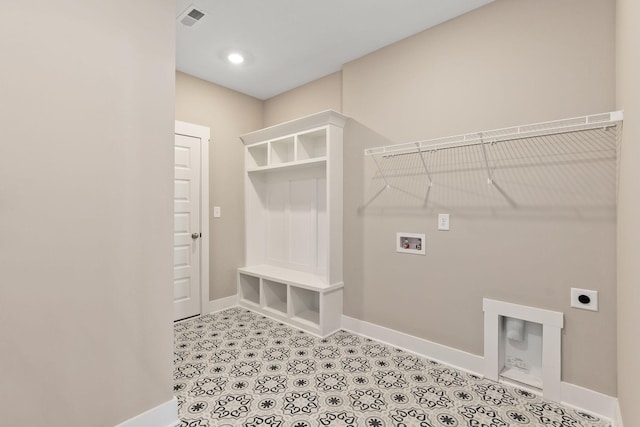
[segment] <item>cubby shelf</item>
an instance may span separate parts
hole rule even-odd
[[[246,147],[245,160],[245,238],[246,256],[245,267],[238,269],[238,283],[240,304],[323,337],[340,327],[342,311],[342,207],[343,133],[347,118],[333,111],[326,111],[240,136]]]
[[[292,309],[291,312],[292,318],[299,319],[312,323],[319,323],[319,308],[320,294],[303,288],[291,288]]]
[[[264,141],[247,146],[246,155],[246,171],[261,170],[267,170],[273,168],[294,166],[308,163],[321,162],[327,160],[328,131],[326,127],[321,128],[298,133],[275,139]]]
[[[247,151],[246,163],[248,168],[255,168],[267,166],[268,162],[268,147],[269,149],[267,142],[262,144],[257,144],[254,146],[248,148]]]
[[[264,307],[286,315],[288,311],[287,306],[287,285],[282,283],[272,281],[262,278],[262,285],[263,283],[262,291],[264,295]]]
[[[342,283],[328,285],[319,277],[303,272],[266,265],[238,269],[239,304],[273,318],[291,323],[300,328],[323,337],[339,328],[342,311]]]
[[[290,137],[277,140],[269,142],[271,150],[270,163],[271,165],[284,164],[289,163],[295,161],[295,136],[290,136]]]
[[[300,168],[313,167],[313,166],[322,165],[326,163],[327,159],[326,157],[318,157],[309,159],[294,161],[295,162],[284,163],[267,166],[256,167],[248,168],[247,171],[250,174],[263,172],[267,172],[280,169],[283,170],[292,170]]]
[[[238,269],[239,272],[277,282],[284,283],[318,292],[324,292],[342,287],[341,284],[328,285],[324,277],[301,271],[263,264],[263,265],[244,267]]]
[[[255,305],[260,305],[260,278],[252,275],[240,275],[238,283],[239,289],[240,299],[248,303]]]

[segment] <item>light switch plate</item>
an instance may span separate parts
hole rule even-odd
[[[448,231],[450,228],[450,215],[448,214],[439,214],[438,217],[438,230],[444,231]]]
[[[214,206],[213,209],[213,217],[216,218],[220,218],[221,216],[221,210],[220,206]]]

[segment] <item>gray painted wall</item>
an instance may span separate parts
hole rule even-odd
[[[172,0],[158,0],[90,2],[73,0],[56,1],[0,2],[0,49],[2,53],[0,119],[0,237],[0,405],[3,425],[56,426],[113,426],[172,399],[172,369],[173,332],[172,311],[172,235],[175,32],[175,6]]]
[[[616,358],[615,209],[612,203],[604,203],[604,214],[596,220],[583,212],[567,217],[551,205],[539,215],[512,210],[498,212],[466,209],[451,212],[451,232],[436,232],[436,211],[402,210],[402,198],[388,198],[380,209],[360,212],[372,174],[350,162],[345,181],[365,179],[365,195],[345,201],[345,229],[363,229],[363,241],[357,242],[363,264],[349,262],[354,249],[345,251],[345,314],[482,356],[483,352],[483,297],[564,312],[562,380],[616,396]],[[343,113],[398,143],[615,110],[615,2],[591,0],[541,1],[499,0],[494,3],[345,65],[343,69]],[[427,233],[427,257],[396,255],[393,243],[397,231]],[[569,309],[570,287],[600,290],[600,309],[598,313]],[[357,161],[368,141],[361,141],[346,147],[347,155]],[[604,184],[610,200],[615,196],[614,169],[610,169]],[[536,181],[536,171],[524,171],[513,179]],[[448,184],[469,192],[463,176]],[[564,178],[580,180],[578,176]]]

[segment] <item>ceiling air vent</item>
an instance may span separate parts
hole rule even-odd
[[[192,6],[190,6],[178,17],[178,21],[184,25],[189,27],[193,26],[206,15],[201,11]]]

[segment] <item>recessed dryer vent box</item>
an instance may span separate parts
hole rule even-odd
[[[424,255],[426,254],[425,243],[425,235],[423,234],[412,233],[402,232],[398,232],[396,238],[396,252],[415,254]]]

